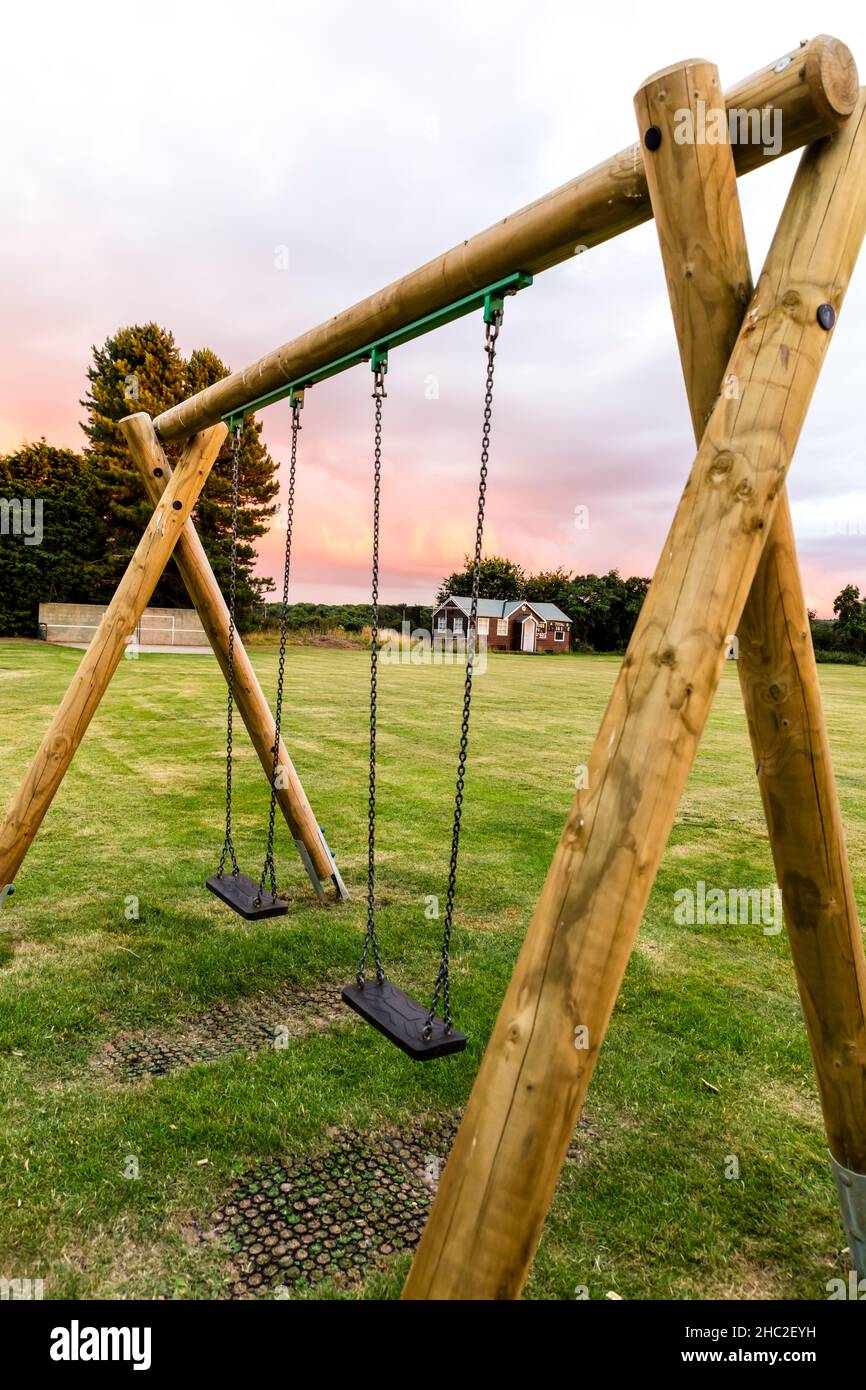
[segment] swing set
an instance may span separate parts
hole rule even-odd
[[[517,1298],[523,1286],[734,634],[739,638],[737,669],[845,1229],[855,1266],[866,1279],[866,963],[784,482],[866,230],[866,95],[847,47],[821,35],[723,92],[715,65],[695,59],[648,78],[635,95],[638,142],[368,298],[156,417],[134,414],[119,425],[156,510],[0,829],[0,888],[10,887],[164,567],[173,554],[228,684],[226,827],[222,854],[207,886],[230,908],[252,918],[283,913],[273,857],[278,806],[317,893],[348,893],[281,736],[295,477],[303,393],[360,361],[371,365],[374,385],[373,523],[367,922],[356,979],[342,991],[345,1002],[412,1057],[427,1059],[462,1049],[466,1040],[453,1025],[448,972],[470,719],[478,587],[489,454],[494,358],[505,300],[538,274],[654,218],[697,450],[587,766],[589,783],[575,796],[477,1076],[404,1291],[409,1299]],[[411,999],[386,977],[377,936],[375,906],[377,662],[382,419],[388,351],[480,307],[484,311],[487,363],[473,586],[441,965],[428,1006]],[[234,625],[240,431],[244,416],[288,397],[292,413],[292,445],[276,714],[272,715]],[[240,873],[231,823],[233,710],[240,714],[270,784],[267,844],[258,880]],[[798,148],[804,150],[761,274],[752,278],[737,189],[738,177]],[[232,433],[233,561],[228,605],[219,590],[190,516],[229,429]],[[691,144],[681,138],[683,112],[697,131],[707,110],[723,113],[716,130],[747,130],[749,115],[773,114],[780,138],[771,151],[749,137]],[[173,474],[162,445],[186,441]]]
[[[227,422],[232,438],[231,552],[228,621],[225,834],[217,871],[206,880],[207,887],[228,906],[250,921],[285,914],[289,904],[278,896],[274,855],[275,820],[288,622],[288,605],[300,417],[306,391],[319,382],[366,361],[373,371],[374,418],[369,770],[368,813],[367,924],[355,981],[341,991],[345,1003],[415,1060],[429,1060],[465,1049],[467,1037],[453,1025],[450,985],[450,956],[470,724],[480,576],[492,418],[494,363],[506,299],[532,283],[532,277],[519,272],[337,360],[248,404],[240,415],[229,412]],[[447,890],[440,963],[428,1009],[386,978],[376,928],[376,881],[375,868],[379,621],[379,559],[383,406],[389,350],[482,307],[487,359],[471,602],[466,649],[466,666]],[[240,871],[232,834],[232,776],[236,575],[239,510],[238,494],[239,456],[244,416],[288,397],[291,408],[291,442],[274,739],[267,840],[262,871],[257,882]],[[366,979],[367,958],[372,950],[376,981]],[[436,1016],[441,999],[443,1018]]]

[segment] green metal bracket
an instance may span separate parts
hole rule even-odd
[[[484,299],[484,320],[485,324],[492,324],[497,314],[503,312],[505,295],[502,291],[498,292],[491,290],[486,293]]]
[[[403,328],[375,339],[362,348],[336,359],[257,398],[245,406],[241,412],[227,412],[222,418],[232,430],[235,421],[288,397],[292,403],[308,388],[363,362],[369,362],[372,369],[387,371],[389,350],[422,336],[479,308],[483,309],[485,322],[490,323],[496,313],[502,310],[505,298],[533,284],[533,276],[524,272],[516,272],[417,320]]]

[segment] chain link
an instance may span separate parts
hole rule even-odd
[[[375,925],[375,840],[376,818],[376,744],[378,677],[379,589],[379,550],[382,438],[382,402],[386,397],[384,376],[386,368],[380,365],[375,368],[372,398],[375,404],[372,585],[370,707],[370,745],[368,803],[368,868],[367,891],[367,926],[356,978],[360,987],[365,984],[365,969],[368,952],[372,947],[377,981],[381,985],[385,979]]]
[[[432,1034],[434,1017],[441,997],[446,1034],[453,1032],[450,986],[450,949],[452,933],[470,722],[472,686],[475,658],[478,604],[491,430],[495,352],[502,321],[502,312],[500,308],[486,324],[484,349],[487,355],[487,367],[484,403],[480,470],[470,617],[468,627],[466,647],[466,667],[449,870],[440,964],[423,1034],[428,1040]]]
[[[216,877],[222,877],[228,857],[231,861],[232,875],[237,877],[239,870],[232,835],[232,793],[234,650],[238,539],[240,442],[243,426],[243,420],[233,422],[232,455],[231,525],[231,542],[227,687],[226,784],[225,836]]]
[[[300,428],[300,402],[295,399],[293,403],[291,451],[287,506],[287,521],[282,598],[282,609],[279,650],[277,691],[275,715],[275,731],[266,853],[261,873],[255,905],[260,906],[266,883],[269,879],[271,897],[276,899],[277,889],[274,856],[274,849],[277,779],[279,770],[281,737],[281,725],[289,613],[288,606],[298,441]]]
[[[495,351],[502,321],[502,309],[494,313],[486,325],[484,349],[487,355],[487,361],[470,619],[467,637],[466,666],[450,860],[441,958],[424,1032],[425,1039],[431,1037],[434,1018],[441,998],[446,1033],[453,1031],[450,989],[450,954],[469,735],[482,549],[491,431]],[[384,368],[378,366],[375,372],[373,398],[375,405],[372,588],[370,710],[370,756],[368,810],[368,856],[367,925],[356,979],[359,985],[364,986],[367,955],[372,948],[378,984],[385,982],[375,923],[376,740],[378,689],[379,562],[382,432],[382,402],[386,395],[384,388]]]

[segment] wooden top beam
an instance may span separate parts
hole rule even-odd
[[[518,270],[536,274],[652,218],[641,149],[637,143],[322,324],[158,416],[153,423],[162,441],[178,440],[215,423],[230,411],[239,411],[264,394],[363,347],[376,336],[396,330]],[[773,111],[781,139],[777,149],[766,155],[764,143],[737,143],[733,149],[738,176],[829,133],[849,118],[858,98],[858,75],[852,54],[841,41],[822,34],[736,85],[725,94],[726,109],[730,111]]]

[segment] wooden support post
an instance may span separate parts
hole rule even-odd
[[[862,95],[849,124],[805,152],[727,370],[739,381],[739,400],[720,398],[710,418],[590,757],[588,790],[575,799],[530,925],[404,1291],[404,1298],[511,1298],[519,1295],[535,1249],[725,660],[726,635],[736,630],[830,338],[818,319],[818,307],[829,301],[838,313],[866,228],[866,132]]]
[[[845,1169],[866,1176],[866,964],[787,497],[783,490],[738,629],[738,669],[775,864],[832,1157]],[[647,80],[634,99],[640,131],[655,127],[661,134],[660,148],[646,157],[645,166],[697,443],[721,389],[736,393],[737,382],[722,380],[751,291],[751,277],[730,144],[680,144],[674,136],[679,112],[690,110],[696,130],[699,108],[710,112],[724,104],[716,67],[694,61],[667,69]]]
[[[603,163],[498,222],[364,300],[159,415],[153,423],[162,441],[179,440],[233,412],[237,413],[255,399],[368,344],[377,336],[396,330],[516,271],[538,273],[646,221],[652,216],[640,146],[630,145]],[[725,93],[725,104],[730,111],[759,113],[767,109],[778,122],[779,144],[743,140],[734,150],[738,176],[767,164],[770,158],[799,148],[832,131],[849,117],[857,97],[857,69],[848,47],[832,37],[821,35],[753,74]]]
[[[174,557],[187,590],[196,609],[224,675],[228,675],[229,612],[193,522],[189,518],[177,542]],[[277,801],[294,840],[303,844],[319,880],[329,881],[335,870],[325,850],[317,821],[296,770],[281,739],[280,745]],[[241,639],[236,632],[234,640],[234,699],[270,784],[273,772],[273,748],[276,731],[274,719]],[[120,426],[151,501],[158,503],[173,473],[156,436],[150,416],[140,412],[121,421]]]
[[[226,434],[226,427],[218,424],[194,436],[187,445],[168,488],[157,507],[17,793],[0,830],[0,883],[11,884],[66,772],[142,614],[212,468]]]

